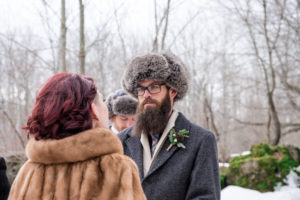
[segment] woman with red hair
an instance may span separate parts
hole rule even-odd
[[[114,199],[137,200],[146,199],[140,183],[138,170],[135,164],[130,158],[123,155],[122,145],[117,136],[108,129],[108,112],[102,96],[97,90],[92,78],[77,74],[63,73],[59,73],[50,78],[38,94],[36,100],[32,113],[29,117],[25,128],[29,137],[29,141],[26,146],[26,153],[28,157],[28,161],[22,166],[13,184],[8,198],[18,200],[23,199],[27,200],[44,199],[94,199],[109,200]]]

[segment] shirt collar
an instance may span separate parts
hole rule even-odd
[[[111,129],[111,131],[115,133],[116,134],[120,133],[119,132],[115,127],[114,124],[112,124]]]

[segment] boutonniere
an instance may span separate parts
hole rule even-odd
[[[171,143],[167,149],[168,152],[172,147],[173,145],[177,145],[177,147],[184,148],[185,148],[185,146],[182,142],[184,141],[184,138],[188,138],[189,137],[188,134],[190,132],[185,129],[182,129],[180,130],[176,133],[175,129],[173,127],[170,131],[169,136],[170,143]]]

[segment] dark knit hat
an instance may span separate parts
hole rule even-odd
[[[126,69],[122,79],[122,86],[127,92],[131,94],[137,98],[137,93],[136,95],[135,89],[141,81],[149,79],[157,80],[165,82],[167,86],[176,90],[178,93],[175,98],[175,101],[181,99],[186,95],[188,88],[188,72],[185,65],[181,61],[180,59],[171,53],[167,52],[162,53],[153,53],[142,56],[135,57],[133,60],[131,60]]]
[[[136,112],[137,104],[137,100],[132,97],[125,92],[125,91],[121,89],[119,90],[118,90],[114,93],[110,94],[105,101],[109,112],[109,118],[110,118],[116,115],[134,115]]]

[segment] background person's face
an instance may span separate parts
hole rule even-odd
[[[113,117],[112,120],[113,123],[115,128],[119,131],[120,131],[131,126],[135,123],[135,115],[117,115]]]

